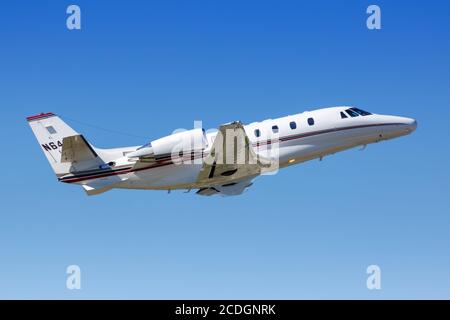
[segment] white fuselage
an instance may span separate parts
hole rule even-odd
[[[415,130],[417,125],[414,119],[401,117],[375,114],[351,116],[346,111],[351,107],[334,107],[310,111],[294,115],[252,123],[243,127],[256,153],[267,154],[268,150],[276,148],[278,155],[280,168],[321,157],[354,147],[394,138],[408,134]],[[104,158],[113,163],[112,172],[108,174],[78,174],[61,181],[81,184],[90,183],[94,180],[115,175],[124,180],[115,188],[150,189],[190,189],[208,187],[203,184],[198,184],[197,179],[202,168],[202,163],[175,164],[168,159],[144,165],[138,168],[133,167],[134,160],[126,156],[127,153],[137,151],[137,147],[110,150],[100,150]],[[217,133],[205,133],[206,144],[204,151],[206,155],[213,143]],[[266,143],[275,139],[277,143]]]

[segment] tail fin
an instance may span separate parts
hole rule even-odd
[[[52,113],[45,113],[34,116],[28,117],[27,120],[42,149],[55,173],[58,177],[85,168],[96,166],[103,163],[98,157],[92,146],[87,143],[83,136],[79,135],[76,131],[69,126],[56,115]],[[78,158],[73,155],[74,152],[85,152],[86,149],[93,151],[90,157],[83,154],[82,159]],[[76,160],[83,160],[75,165]],[[64,156],[62,160],[62,153]]]

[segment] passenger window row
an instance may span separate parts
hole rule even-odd
[[[352,117],[365,116],[372,115],[372,113],[362,110],[358,108],[350,108],[348,109],[340,112],[340,115],[342,119],[348,118],[349,116]],[[297,128],[297,124],[295,121],[291,121],[289,124],[291,130],[295,130]],[[315,124],[314,120],[315,119],[311,117],[307,119],[307,122],[309,126],[313,126]],[[272,128],[272,132],[275,133],[279,133],[279,129],[278,125],[273,125]],[[259,129],[255,129],[253,134],[257,137],[261,137],[261,132]]]
[[[297,124],[295,121],[291,121],[289,124],[291,130],[295,130],[297,128]],[[279,132],[279,128],[277,125],[273,125],[272,127],[272,131],[273,133],[277,133]],[[313,118],[311,117],[307,119],[307,123],[311,126],[315,123]],[[257,137],[259,137],[261,136],[261,132],[259,129],[255,129],[254,131],[254,135]]]

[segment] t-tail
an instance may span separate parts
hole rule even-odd
[[[51,166],[58,178],[81,171],[96,169],[100,168],[106,164],[98,154],[98,152],[83,136],[78,133],[63,121],[56,115],[52,113],[44,113],[34,116],[28,117],[27,120],[33,132],[37,139],[42,150]]]
[[[128,158],[124,157],[125,154],[136,150],[138,147],[131,147],[108,149],[102,149],[96,148],[85,139],[83,135],[79,134],[56,115],[52,113],[44,113],[34,116],[28,117],[27,120],[32,130],[38,141],[40,146],[56,175],[60,181],[64,182],[80,184],[89,196],[102,193],[111,189],[127,179],[126,177],[120,177],[117,175],[110,175],[118,159],[125,159],[127,166],[116,164],[125,172],[129,167]]]

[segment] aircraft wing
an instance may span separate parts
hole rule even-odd
[[[206,196],[210,196],[214,195],[219,194],[223,196],[230,196],[239,195],[243,193],[248,188],[253,185],[252,180],[255,178],[249,178],[243,179],[238,181],[222,185],[216,185],[200,189],[197,192],[198,195]]]
[[[197,182],[201,184],[211,185],[232,183],[239,180],[260,175],[263,169],[271,164],[269,160],[262,158],[256,154],[244,129],[242,123],[238,122],[233,122],[219,127],[219,130],[209,153],[204,160],[202,169],[198,175]]]

